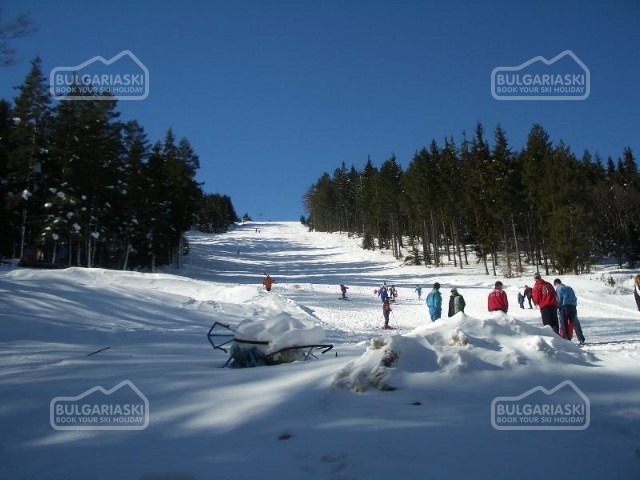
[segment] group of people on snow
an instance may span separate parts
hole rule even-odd
[[[529,305],[529,309],[533,309],[532,302],[532,288],[527,285],[526,284],[522,293],[518,292],[518,302],[520,306],[520,308],[524,309],[524,305],[526,299],[527,300]]]
[[[556,278],[553,285],[542,278],[540,273],[536,272],[534,276],[535,283],[532,289],[532,296],[533,302],[537,305],[540,310],[543,325],[547,326],[551,326],[555,333],[566,339],[572,340],[574,330],[580,344],[584,344],[585,340],[579,320],[577,316],[577,298],[574,291],[570,286],[563,284],[559,278]]]
[[[435,282],[432,289],[427,296],[426,303],[429,311],[430,319],[434,322],[442,316],[442,295],[440,291],[441,285],[437,282]],[[455,287],[450,290],[450,296],[448,306],[448,317],[451,317],[460,312],[464,312],[464,310],[466,303],[463,297]]]
[[[524,309],[524,302],[527,298],[532,309],[531,301],[539,308],[543,325],[551,327],[555,333],[564,338],[571,341],[574,331],[580,344],[584,344],[585,339],[577,313],[577,298],[574,291],[570,286],[563,284],[559,278],[555,279],[553,285],[542,278],[538,271],[534,276],[535,283],[533,287],[525,286],[524,293],[519,293],[518,300],[520,307]],[[502,282],[496,281],[493,289],[488,295],[487,307],[489,312],[502,312],[507,313],[509,308],[509,301]],[[426,302],[431,320],[435,321],[442,316],[442,297],[440,291],[440,284],[436,281],[427,297]],[[464,310],[465,301],[456,288],[452,288],[449,303],[448,317],[450,317]],[[640,311],[640,274],[636,278],[635,296]]]
[[[529,309],[533,308],[532,303],[538,307],[543,325],[551,327],[555,333],[563,338],[571,340],[575,331],[579,344],[584,344],[585,339],[577,313],[577,298],[573,289],[558,278],[554,280],[553,285],[542,278],[540,272],[535,272],[534,277],[535,282],[532,288],[525,284],[524,293],[518,293],[518,303],[522,309],[526,298],[529,303]],[[502,282],[496,281],[493,289],[488,295],[487,307],[489,312],[502,312],[507,313],[509,308],[509,301]],[[389,329],[389,318],[392,311],[391,304],[397,298],[398,294],[394,284],[387,288],[386,282],[373,292],[382,300],[384,324],[383,329]],[[434,322],[442,317],[442,295],[440,291],[441,286],[439,282],[434,282],[432,289],[426,297],[426,304],[428,308],[430,319]],[[466,304],[465,300],[456,287],[451,288],[447,314],[452,317],[460,312],[464,312]],[[640,312],[640,275],[635,276],[634,296]],[[276,280],[266,273],[262,284],[269,293]],[[340,283],[341,299],[347,299],[347,286]],[[416,284],[415,292],[421,302],[422,287]]]
[[[388,288],[385,281],[378,289],[373,292],[378,295],[383,303],[387,298],[390,302],[394,302],[398,296],[398,292],[394,284],[389,287]]]
[[[433,323],[442,316],[442,293],[440,293],[440,284],[435,282],[432,289],[427,296],[426,303],[429,310],[429,317]],[[460,312],[464,312],[464,308],[466,305],[464,298],[460,293],[457,288],[451,288],[451,295],[449,298],[449,308],[447,311],[447,316],[451,317]]]
[[[551,327],[555,333],[563,338],[571,340],[575,331],[579,344],[584,344],[585,339],[577,313],[577,298],[574,291],[570,286],[563,284],[560,279],[555,279],[553,285],[542,278],[540,273],[535,273],[533,288],[525,284],[524,292],[518,294],[518,303],[522,309],[526,299],[529,303],[529,309],[535,305],[539,308],[543,325]],[[488,295],[487,308],[489,312],[500,312],[508,313],[509,303],[507,294],[501,281],[496,281],[493,289]],[[442,308],[443,302],[440,282],[435,282],[426,298],[430,319],[434,322],[442,317]],[[447,314],[449,318],[464,310],[467,303],[456,287],[451,288]],[[391,299],[385,283],[375,292],[381,298],[383,305],[384,329],[389,328],[389,315],[391,311]],[[640,311],[640,275],[637,275],[634,294]],[[414,290],[421,301],[422,287],[417,284]]]

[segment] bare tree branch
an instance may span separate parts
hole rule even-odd
[[[5,24],[0,22],[0,67],[13,66],[16,62],[16,49],[11,46],[11,41],[31,34],[37,30],[32,21],[28,13],[24,13],[18,15],[15,19]]]

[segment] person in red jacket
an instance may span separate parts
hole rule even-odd
[[[508,300],[506,292],[503,289],[503,285],[501,281],[496,281],[494,290],[489,294],[488,299],[488,309],[490,312],[497,311],[502,311],[507,314],[508,308]]]
[[[536,272],[534,276],[535,283],[532,289],[532,297],[535,304],[539,306],[543,325],[547,326],[551,326],[555,333],[559,335],[559,328],[557,312],[558,305],[557,302],[556,292],[553,286],[542,278],[539,272]]]
[[[273,283],[277,283],[275,279],[271,278],[269,274],[266,274],[266,276],[263,281],[263,285],[268,293],[269,291],[270,293],[272,286]]]

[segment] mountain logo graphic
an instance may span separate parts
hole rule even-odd
[[[129,50],[125,50],[108,60],[101,56],[96,56],[76,66],[68,67],[55,67],[50,74],[50,95],[57,100],[145,100],[149,93],[149,72],[146,66]]]
[[[96,386],[77,396],[57,397],[50,401],[50,425],[56,430],[143,430],[149,425],[149,402],[146,396],[128,379],[108,390],[100,386]]]
[[[570,380],[566,380],[549,391],[540,385],[522,394],[514,397],[496,397],[491,403],[491,424],[497,430],[586,430],[590,424],[590,402],[586,395]]]
[[[582,61],[570,50],[566,50],[549,60],[541,56],[537,56],[517,66],[508,66],[496,67],[491,74],[491,95],[498,100],[586,100],[590,94],[590,71]]]

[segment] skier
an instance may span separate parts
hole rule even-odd
[[[416,285],[414,290],[417,294],[419,302],[420,300],[421,302],[421,297],[422,287],[420,285]],[[640,311],[640,307],[639,305],[639,309]]]
[[[464,312],[464,309],[466,304],[463,296],[459,294],[457,288],[451,288],[451,295],[449,301],[448,316],[451,317],[460,312]]]
[[[377,294],[381,299],[382,303],[383,302],[389,297],[386,285],[386,283],[383,283],[380,288]]]
[[[389,320],[390,312],[392,311],[390,303],[390,299],[387,297],[383,302],[383,315],[385,323],[384,324],[383,328],[386,329],[390,329],[393,328],[389,326]]]
[[[553,331],[557,334],[559,334],[559,329],[557,311],[557,298],[556,293],[552,285],[541,277],[540,273],[536,272],[534,276],[535,282],[532,292],[532,297],[535,304],[539,306],[543,325],[552,327]]]
[[[636,275],[634,282],[634,296],[638,310],[640,311],[640,275]]]
[[[273,282],[274,283],[277,283],[275,279],[271,278],[269,274],[267,274],[262,283],[268,293],[269,291],[270,293]]]
[[[488,299],[488,311],[490,312],[497,311],[508,312],[508,299],[506,293],[503,289],[503,285],[501,281],[496,281],[494,290],[489,294]]]
[[[432,291],[427,295],[426,301],[426,305],[428,306],[431,320],[434,322],[441,317],[442,309],[442,297],[440,291],[439,292],[440,285],[438,282],[434,282]]]
[[[391,302],[395,302],[395,300],[397,297],[397,292],[394,284],[389,289],[389,298]]]
[[[573,289],[569,286],[562,283],[557,277],[554,281],[554,285],[556,288],[556,294],[559,313],[559,327],[560,335],[566,339],[571,340],[569,321],[572,325],[579,340],[580,345],[584,345],[585,340],[580,323],[577,316],[577,298]]]
[[[342,295],[341,299],[345,299],[347,298],[346,293],[348,289],[348,288],[346,285],[342,284],[340,284],[340,287]]]

